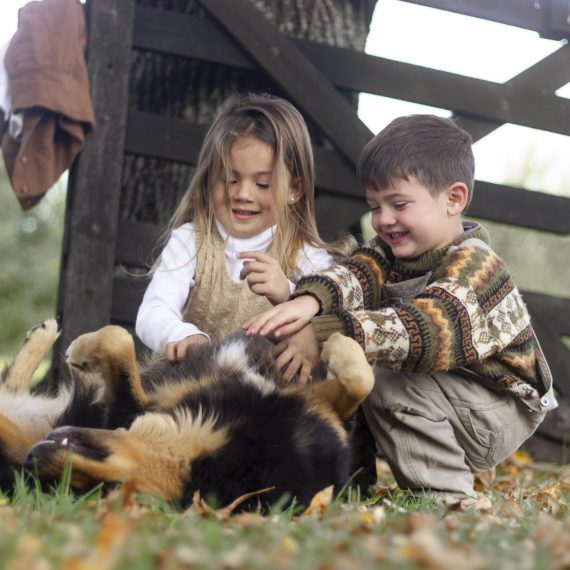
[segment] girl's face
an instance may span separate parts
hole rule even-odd
[[[215,184],[213,194],[214,215],[229,234],[241,238],[249,238],[259,234],[276,223],[274,211],[275,201],[274,195],[276,190],[273,186],[274,182],[273,172],[275,163],[273,150],[269,145],[252,136],[245,136],[235,140],[230,149],[231,178],[227,181],[229,204],[225,201],[225,180],[220,180]]]

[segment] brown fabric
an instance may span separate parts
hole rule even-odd
[[[195,285],[190,295],[183,313],[184,321],[193,323],[201,330],[207,333],[214,342],[231,333],[240,330],[242,324],[248,319],[255,315],[270,309],[272,305],[267,299],[252,292],[245,281],[237,283],[232,280],[228,272],[225,260],[225,244],[221,237],[216,230],[213,234],[209,243],[203,243],[198,234],[196,242],[197,260]]]
[[[1,145],[8,174],[22,208],[27,209],[36,204],[46,192],[71,165],[83,146],[85,136],[93,129],[95,122],[93,109],[89,93],[89,81],[84,56],[86,33],[83,7],[78,0],[45,0],[27,3],[19,12],[18,30],[12,39],[6,53],[5,62],[14,112],[23,112],[23,130],[20,141],[16,141],[4,130]]]

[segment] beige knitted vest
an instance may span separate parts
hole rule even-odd
[[[208,334],[212,341],[216,341],[233,332],[240,330],[243,323],[250,318],[272,307],[271,303],[263,296],[257,295],[251,291],[245,280],[237,283],[232,280],[228,272],[225,260],[225,243],[217,231],[213,229],[211,238],[207,244],[202,245],[202,238],[197,233],[196,242],[197,259],[195,283],[190,294],[183,312],[184,321],[193,323],[202,331]]]

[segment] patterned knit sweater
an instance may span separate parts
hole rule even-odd
[[[409,373],[469,369],[479,380],[524,399],[536,398],[542,390],[536,350],[537,346],[526,307],[503,262],[489,247],[466,239],[477,238],[488,244],[488,233],[477,225],[444,249],[428,252],[414,260],[396,259],[387,245],[377,238],[356,250],[351,257],[323,272],[303,278],[299,283],[294,297],[309,293],[319,301],[322,310],[312,321],[320,343],[336,330],[356,339],[363,348],[371,364]],[[432,271],[424,291],[407,303],[397,304],[383,303],[381,292],[384,283],[398,283]]]

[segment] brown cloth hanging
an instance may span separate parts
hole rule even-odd
[[[37,204],[46,192],[71,165],[83,146],[86,135],[94,128],[95,120],[89,89],[89,80],[84,54],[86,46],[86,28],[83,5],[77,0],[44,0],[30,2],[20,9],[18,28],[7,49],[5,63],[12,102],[12,112],[23,112],[23,129],[18,141],[13,139],[4,124],[1,145],[7,172],[21,207],[25,210]]]

